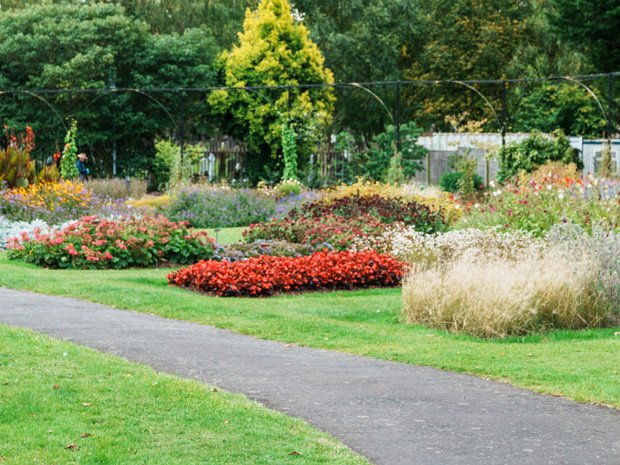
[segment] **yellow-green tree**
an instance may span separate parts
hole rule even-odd
[[[243,29],[239,36],[239,44],[222,54],[221,61],[226,86],[242,88],[238,90],[220,90],[212,93],[208,99],[215,112],[223,117],[225,131],[244,140],[251,151],[246,169],[249,176],[254,180],[270,172],[275,175],[282,170],[282,132],[285,126],[291,125],[297,135],[297,148],[301,160],[310,153],[314,144],[330,121],[334,102],[333,91],[330,87],[292,88],[276,88],[240,90],[245,87],[268,86],[294,86],[300,84],[325,84],[333,82],[333,74],[324,66],[324,58],[316,45],[310,40],[307,28],[299,21],[294,18],[288,0],[262,0],[255,11],[247,9]]]

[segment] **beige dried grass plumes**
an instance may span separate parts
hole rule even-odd
[[[463,332],[482,337],[504,337],[557,328],[575,329],[603,325],[609,321],[617,305],[615,299],[600,286],[601,265],[594,257],[579,253],[572,256],[550,245],[541,254],[525,255],[516,260],[492,259],[486,262],[472,261],[466,254],[450,263],[420,271],[412,271],[403,284],[403,310],[406,321],[457,332]]]

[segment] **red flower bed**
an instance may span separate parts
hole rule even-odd
[[[317,290],[352,289],[374,287],[387,287],[400,285],[405,269],[405,264],[388,255],[379,254],[374,252],[320,252],[304,257],[280,257],[264,256],[236,262],[206,260],[168,275],[169,284],[204,292],[219,296],[251,296],[272,295],[278,293]]]

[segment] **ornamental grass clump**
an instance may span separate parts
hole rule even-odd
[[[613,234],[601,232],[599,238],[593,238],[580,228],[572,236],[563,231],[564,225],[558,225],[542,245],[538,244],[520,251],[509,259],[499,256],[472,253],[460,254],[429,267],[414,267],[403,283],[403,313],[405,320],[455,332],[464,332],[481,337],[503,337],[521,335],[558,328],[573,329],[602,326],[618,321],[620,274],[620,238]]]
[[[350,252],[318,252],[309,256],[301,257],[281,257],[263,256],[235,262],[206,260],[168,275],[168,282],[173,285],[218,296],[246,296],[250,297],[274,295],[280,293],[323,290],[354,289],[373,287],[389,287],[399,285],[403,275],[405,265],[392,257],[371,252],[358,253]]]
[[[202,186],[193,186],[182,188],[172,194],[170,205],[161,211],[165,216],[174,221],[188,221],[191,226],[201,228],[233,227],[244,226],[254,223],[264,221],[273,216],[276,210],[276,200],[258,190],[246,189],[233,189],[226,187]]]
[[[24,232],[17,238],[10,239],[8,245],[8,256],[12,259],[18,259],[48,268],[90,269],[122,269],[132,267],[150,267],[168,264],[186,264],[213,257],[214,241],[204,232],[189,231],[187,223],[175,223],[161,216],[140,218],[126,217],[116,220],[94,217],[85,217],[62,228],[53,230],[47,234],[36,228],[32,234]]]

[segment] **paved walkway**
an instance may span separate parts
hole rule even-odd
[[[0,289],[0,323],[28,328],[150,365],[158,370],[202,381],[243,394],[281,412],[302,418],[328,432],[379,465],[484,465],[620,464],[620,411],[577,403],[554,397],[537,395],[524,390],[470,376],[450,373],[433,369],[388,362],[260,340],[201,325],[119,310],[80,301]]]

